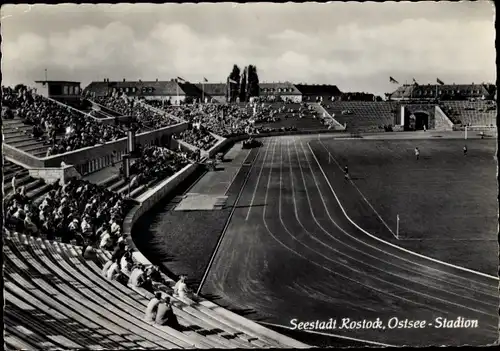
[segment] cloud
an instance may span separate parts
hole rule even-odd
[[[212,81],[225,81],[234,63],[243,66],[253,64],[257,66],[261,81],[288,81],[338,84],[341,89],[367,91],[380,93],[388,88],[388,75],[403,81],[415,78],[420,81],[434,81],[437,76],[457,82],[494,80],[496,52],[494,44],[495,34],[493,18],[471,17],[467,22],[457,15],[451,19],[449,13],[441,18],[406,18],[377,23],[361,20],[352,8],[348,13],[354,20],[348,21],[341,17],[314,17],[312,8],[301,13],[298,20],[293,18],[295,11],[284,11],[281,19],[276,6],[262,7],[257,11],[247,12],[245,18],[239,18],[245,13],[240,6],[234,9],[227,7],[217,9],[203,25],[199,23],[203,18],[200,6],[190,12],[179,7],[166,19],[147,22],[148,11],[137,12],[135,19],[111,7],[107,14],[112,20],[106,21],[93,11],[87,22],[75,19],[73,25],[64,30],[57,26],[57,16],[51,15],[54,23],[50,30],[42,26],[40,30],[30,29],[29,25],[21,27],[14,21],[3,23],[2,62],[3,84],[28,83],[43,76],[44,68],[48,68],[50,79],[78,80],[85,85],[92,80],[100,80],[106,77],[115,80],[127,79],[136,80],[168,79],[179,76],[196,82],[205,77]],[[243,22],[238,26],[229,18],[221,13],[232,13]],[[234,30],[222,30],[229,26]]]

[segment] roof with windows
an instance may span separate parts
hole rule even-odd
[[[441,85],[437,84],[417,85],[411,85],[407,84],[400,87],[392,93],[391,98],[431,98],[436,96],[436,89],[439,96],[441,96],[445,94],[451,96],[478,97],[486,96],[486,97],[494,95],[496,88],[493,84],[451,84]]]
[[[301,93],[296,87],[296,86],[289,82],[280,82],[276,83],[259,83],[260,91],[260,95],[273,95],[277,94],[286,95],[301,95]]]
[[[129,95],[144,96],[167,96],[186,95],[186,94],[180,85],[174,81],[111,81],[107,82],[104,81],[100,82],[92,82],[84,89],[84,93],[89,92],[93,92],[100,96],[115,92],[123,92]]]

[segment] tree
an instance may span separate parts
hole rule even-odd
[[[247,101],[247,94],[246,90],[247,86],[247,67],[245,67],[242,74],[241,79],[239,92],[240,102],[244,102]]]
[[[247,101],[250,97],[259,96],[260,91],[259,86],[259,80],[256,66],[250,65],[249,64],[247,73],[248,77],[247,82],[248,80],[247,89]]]
[[[238,96],[239,94],[240,70],[240,68],[236,65],[234,65],[231,73],[228,77],[227,83],[228,87],[228,91],[226,95],[226,98],[228,102],[234,102]],[[230,81],[233,81],[237,83],[233,83]]]

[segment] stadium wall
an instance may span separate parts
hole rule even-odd
[[[123,138],[118,140],[106,143],[99,146],[92,146],[62,154],[52,156],[42,159],[43,167],[59,167],[62,163],[74,165],[81,175],[88,174],[99,170],[121,160],[121,156],[127,153],[127,138]],[[183,122],[175,125],[162,128],[154,131],[150,131],[138,134],[136,138],[137,143],[141,145],[170,145],[170,141],[171,135],[187,130],[188,122]]]
[[[67,183],[68,180],[75,178],[80,179],[81,175],[77,172],[74,166],[70,165],[68,165],[58,168],[33,168],[29,169],[29,175],[33,178],[38,179],[42,179],[48,184],[52,184],[58,181],[61,185]]]
[[[193,173],[194,173],[200,164],[193,163],[186,166],[175,174],[157,185],[136,199],[140,203],[133,207],[125,217],[122,227],[123,233],[125,233],[130,247],[137,251],[137,249],[134,243],[132,232],[134,225],[140,217],[165,197],[169,195],[176,187]]]

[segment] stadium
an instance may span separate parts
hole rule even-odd
[[[384,95],[350,91],[334,84],[308,84],[301,82],[259,82],[255,66],[235,67],[224,82],[193,82],[178,76],[162,80],[97,79],[84,86],[77,80],[41,80],[2,87],[3,248],[4,256],[4,341],[6,350],[65,349],[283,348],[492,345],[499,340],[498,293],[497,87],[489,83],[446,83],[438,77],[432,82],[401,83],[396,75],[385,78],[389,92]]]

